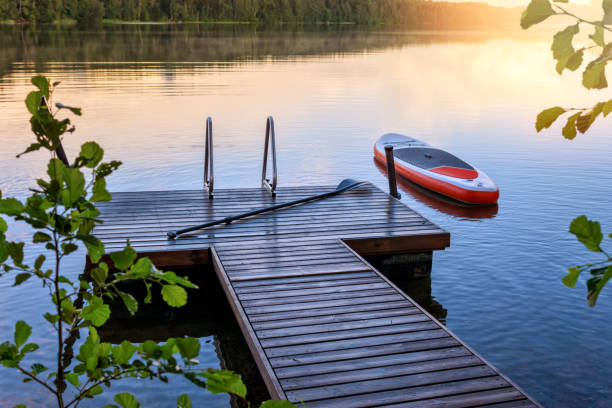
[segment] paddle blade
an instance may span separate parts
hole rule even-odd
[[[355,184],[359,183],[355,180],[348,178],[341,181],[336,188],[336,190],[340,190],[354,184]]]

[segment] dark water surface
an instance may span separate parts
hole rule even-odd
[[[280,185],[333,184],[346,177],[369,180],[386,189],[386,179],[372,161],[372,145],[383,132],[401,132],[446,149],[487,172],[501,187],[500,207],[475,210],[437,200],[410,185],[403,185],[403,201],[451,233],[451,248],[435,254],[431,286],[433,296],[447,312],[446,325],[546,407],[610,407],[612,368],[612,287],[602,293],[596,308],[586,306],[584,279],[572,291],[560,283],[567,267],[593,257],[566,232],[571,218],[582,213],[600,220],[606,233],[612,231],[610,191],[612,184],[612,124],[605,119],[572,142],[562,139],[559,127],[538,135],[532,125],[539,110],[554,105],[586,106],[610,96],[581,89],[579,74],[556,76],[549,49],[551,37],[528,37],[521,33],[453,32],[291,31],[263,31],[253,28],[126,26],[95,32],[40,30],[0,27],[0,183],[3,194],[23,197],[47,163],[44,153],[14,158],[31,141],[23,99],[30,88],[29,77],[40,72],[62,83],[55,100],[82,107],[85,115],[74,120],[78,131],[66,139],[66,149],[73,154],[82,142],[94,139],[106,149],[107,158],[124,160],[124,167],[109,180],[111,191],[199,189],[202,182],[205,116],[213,116],[215,133],[215,184],[217,188],[258,186],[266,115],[273,114],[276,121]],[[109,340],[127,336],[138,342],[150,336],[191,334],[202,338],[201,366],[239,368],[250,381],[258,381],[231,314],[224,310],[223,298],[214,300],[215,281],[203,284],[209,292],[190,294],[198,306],[183,313],[156,309],[145,316],[142,331],[118,320],[106,330]],[[34,326],[33,338],[40,343],[44,363],[53,361],[53,343],[40,315],[47,291],[30,281],[17,290],[5,279],[0,281],[0,341],[12,337],[13,322],[22,318]],[[172,380],[175,388],[148,381],[131,381],[115,387],[92,406],[100,406],[115,393],[126,390],[136,392],[145,406],[169,406],[181,392],[194,390],[185,382]],[[22,383],[11,371],[0,367],[0,406],[26,402],[31,406],[46,406],[51,400],[35,385]],[[227,396],[211,396],[203,391],[194,393],[200,400],[198,406],[227,407]],[[71,261],[72,273],[78,273],[83,257],[81,253]]]

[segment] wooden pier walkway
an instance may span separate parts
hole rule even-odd
[[[443,249],[449,245],[449,234],[398,201],[370,184],[331,198],[192,233],[173,241],[166,240],[166,232],[258,208],[332,190],[335,186],[279,189],[275,198],[263,189],[219,190],[211,201],[204,191],[179,191],[114,193],[112,202],[100,205],[104,224],[94,231],[109,250],[122,248],[128,239],[137,252],[150,256],[161,268],[212,263],[269,391],[272,397],[316,407],[524,407],[539,406],[363,259],[360,255],[422,252]]]

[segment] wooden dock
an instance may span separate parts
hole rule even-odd
[[[441,250],[449,245],[449,234],[389,195],[370,184],[334,197],[191,233],[173,241],[166,239],[166,232],[262,207],[332,190],[335,186],[282,188],[274,198],[264,189],[215,190],[215,199],[209,200],[205,191],[173,191],[113,193],[113,202],[100,204],[104,224],[96,228],[95,233],[110,251],[124,247],[127,240],[140,253],[151,257],[159,267],[167,268],[212,263],[271,396],[275,399],[285,399],[311,407],[481,407],[533,407],[538,405],[361,257],[373,254],[400,254]]]

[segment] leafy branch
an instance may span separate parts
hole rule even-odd
[[[587,64],[582,73],[582,85],[587,89],[603,89],[608,87],[605,70],[608,62],[612,60],[612,42],[606,42],[605,36],[606,32],[612,32],[612,27],[606,23],[612,16],[612,0],[601,0],[603,14],[601,20],[591,21],[578,16],[562,7],[559,3],[568,3],[568,0],[532,0],[522,14],[520,24],[525,29],[542,22],[553,16],[560,15],[573,18],[576,23],[566,27],[554,35],[551,47],[553,59],[557,61],[556,70],[560,76],[565,70],[576,71],[583,65],[585,51],[591,49],[600,49],[599,55]],[[601,253],[605,259],[595,263],[588,263],[569,268],[568,273],[563,279],[563,283],[570,287],[574,287],[581,273],[588,271],[591,276],[587,282],[587,300],[590,306],[594,306],[601,291],[612,277],[612,258],[601,246],[603,236],[599,222],[590,220],[583,215],[576,218],[571,222],[569,231],[591,251]],[[600,116],[607,117],[612,111],[612,99],[586,108],[566,108],[557,106],[546,109],[538,114],[535,125],[537,132],[550,127],[561,116],[569,112],[561,134],[567,139],[574,139],[579,131],[583,135]],[[588,37],[588,43],[576,49],[574,45],[574,40],[582,25],[593,26],[594,30]],[[612,239],[612,233],[608,236]]]

